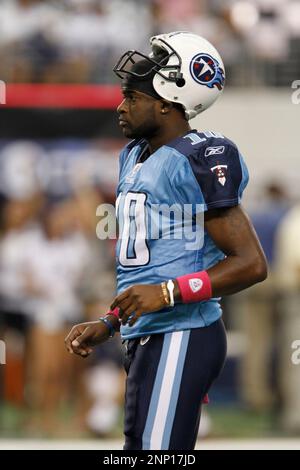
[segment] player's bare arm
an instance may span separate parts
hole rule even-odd
[[[225,259],[207,270],[211,281],[213,297],[218,297],[233,294],[253,285],[266,279],[267,275],[267,263],[259,241],[252,225],[252,224],[241,205],[228,208],[207,211],[205,218],[205,229],[218,247],[226,255]]]
[[[264,280],[267,275],[267,266],[264,254],[252,225],[247,215],[241,206],[207,211],[205,218],[205,229],[218,247],[227,255],[225,259],[207,270],[211,281],[213,297],[233,294]],[[116,297],[111,305],[111,309],[119,308],[121,322],[124,326],[128,321],[128,326],[133,326],[142,314],[158,311],[166,307],[166,301],[160,284],[155,285],[136,285],[127,289]],[[108,327],[93,321],[94,325],[82,324],[73,328],[66,340],[67,349],[85,357],[91,352],[90,346],[101,343],[109,338]],[[182,299],[177,280],[174,278],[174,297],[176,302],[180,303]],[[72,341],[80,335],[81,334],[87,349],[77,342],[72,347]],[[113,318],[115,328],[119,328],[116,319]]]
[[[256,283],[264,280],[267,275],[267,266],[265,257],[250,220],[241,206],[230,207],[208,211],[205,217],[205,229],[218,247],[227,257],[207,271],[211,281],[213,297],[217,297],[236,293]],[[129,288],[115,298],[110,308],[119,307],[122,324],[128,323],[131,327],[143,313],[155,312],[165,307],[166,303],[162,291],[161,284],[157,285],[136,285]],[[177,280],[173,279],[175,286],[174,293],[175,300],[180,303],[182,299]]]

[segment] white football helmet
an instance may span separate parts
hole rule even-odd
[[[143,79],[156,72],[153,77],[153,86],[158,95],[167,100],[176,103],[180,103],[184,108],[187,119],[191,119],[212,105],[224,89],[225,77],[224,65],[220,56],[214,46],[205,39],[195,34],[183,31],[178,31],[151,37],[150,42],[152,53],[148,56],[137,51],[127,51],[120,59],[114,68],[115,73],[123,79],[125,74],[130,74]],[[130,66],[142,59],[148,59],[153,65],[145,74],[139,75],[134,72],[130,72]]]

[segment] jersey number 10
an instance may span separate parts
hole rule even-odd
[[[119,243],[120,243],[119,261],[121,265],[129,267],[132,266],[143,266],[149,263],[150,258],[150,254],[146,239],[147,232],[146,217],[146,194],[142,193],[128,192],[124,198],[122,223],[120,227]],[[117,202],[117,211],[119,206],[119,195]]]

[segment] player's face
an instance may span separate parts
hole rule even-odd
[[[117,111],[119,115],[119,123],[125,136],[129,138],[149,138],[155,135],[159,128],[158,115],[159,101],[141,92],[128,90],[123,90],[123,94],[124,98],[120,105],[118,106]]]

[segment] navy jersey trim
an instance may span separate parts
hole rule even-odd
[[[239,204],[239,199],[238,197],[236,198],[225,200],[217,201],[209,203],[206,204],[207,208],[210,209],[215,208],[219,208],[230,207],[235,206]]]
[[[191,170],[195,177],[202,193],[207,211],[212,208],[231,207],[239,204],[241,195],[248,181],[248,173],[245,165],[235,144],[226,138],[215,137],[211,138],[206,138],[201,137],[202,133],[198,133],[199,137],[199,142],[193,142],[189,139],[176,139],[167,145],[177,151],[188,160]],[[216,152],[206,154],[206,149],[216,149],[220,148],[220,153]]]

